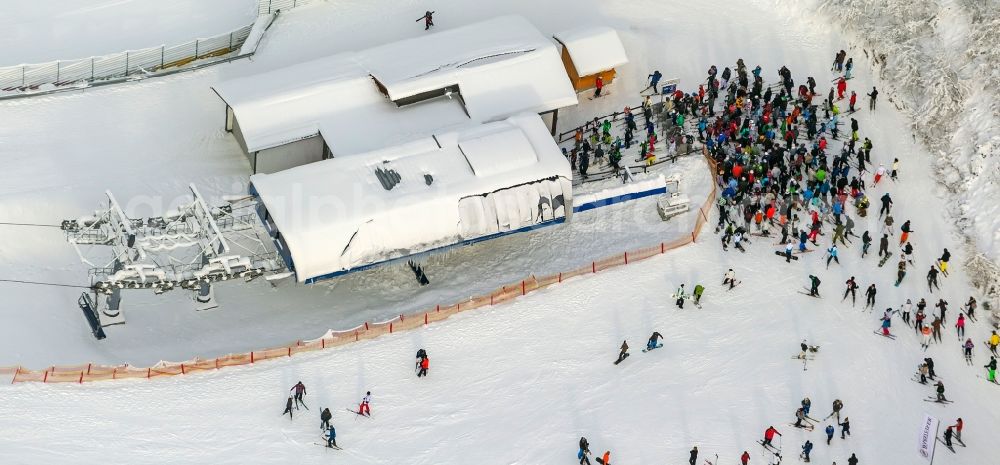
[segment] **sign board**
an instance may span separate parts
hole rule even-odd
[[[677,89],[677,85],[679,84],[679,79],[675,78],[671,79],[665,81],[662,86],[661,91],[662,95],[670,95],[674,93]]]
[[[923,421],[920,426],[920,430],[918,440],[918,452],[923,461],[929,463],[933,462],[933,458],[939,426],[939,420],[925,413]]]

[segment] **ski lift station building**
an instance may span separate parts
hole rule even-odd
[[[578,104],[576,94],[562,62],[558,48],[523,17],[505,16],[457,28],[428,34],[358,52],[346,52],[252,76],[235,79],[213,87],[226,105],[226,130],[231,131],[248,158],[253,173],[270,173],[321,160],[381,149],[430,135],[437,130],[493,121],[524,112],[550,114],[554,132],[558,109]]]
[[[259,197],[258,212],[283,259],[298,281],[307,283],[369,268],[416,255],[432,253],[451,246],[473,243],[560,223],[572,216],[572,170],[538,114],[524,113],[505,120],[470,126],[461,130],[442,132],[407,143],[371,152],[329,159],[272,174],[251,175],[250,193]]]
[[[258,199],[258,212],[285,263],[299,282],[308,283],[442,250],[564,222],[573,215],[572,170],[553,138],[559,109],[577,104],[577,95],[557,45],[520,16],[503,16],[463,27],[447,30],[358,52],[343,53],[221,84],[213,88],[226,104],[226,124],[248,156],[252,170],[250,193]],[[592,47],[594,42],[567,39],[565,47]]]

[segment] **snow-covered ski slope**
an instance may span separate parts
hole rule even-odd
[[[840,303],[843,282],[851,275],[879,287],[877,311],[909,299],[945,297],[954,310],[971,292],[961,268],[956,232],[944,216],[946,196],[930,178],[932,157],[913,142],[908,122],[883,101],[877,112],[858,112],[862,137],[872,138],[875,163],[902,159],[900,182],[884,181],[868,194],[893,193],[897,223],[912,219],[917,264],[897,289],[893,267],[876,268],[873,255],[860,261],[858,246],[841,249],[841,264],[825,270],[818,251],[786,266],[765,238],[754,237],[748,253],[723,252],[710,230],[698,244],[634,265],[576,279],[505,305],[470,312],[427,328],[285,360],[165,380],[71,385],[22,384],[6,387],[0,399],[1,463],[361,463],[538,464],[575,463],[576,440],[586,435],[595,454],[611,449],[613,464],[684,463],[691,445],[732,465],[743,450],[751,451],[751,464],[768,463],[756,442],[768,424],[778,427],[788,464],[806,437],[814,441],[813,462],[842,464],[855,451],[863,464],[922,464],[916,450],[918,424],[925,411],[950,424],[959,415],[966,421],[965,448],[938,451],[935,464],[992,463],[997,457],[993,437],[1000,428],[1000,387],[980,379],[987,328],[982,322],[966,329],[977,344],[975,368],[966,366],[950,323],[943,343],[921,353],[916,337],[896,319],[895,342],[873,334],[878,316]],[[504,13],[522,13],[547,33],[593,22],[618,27],[632,60],[604,99],[587,102],[561,119],[577,122],[638,101],[634,96],[653,67],[691,89],[711,63],[722,67],[742,57],[750,67],[760,63],[769,83],[786,63],[799,81],[812,74],[823,84],[833,53],[846,45],[835,32],[797,24],[792,15],[760,0],[732,12],[732,2],[637,1],[619,5],[561,1],[439,2],[431,5],[361,0],[314,4],[285,14],[254,60],[158,81],[0,104],[0,154],[6,163],[0,178],[0,219],[49,223],[89,211],[109,186],[123,199],[142,194],[165,209],[192,180],[216,196],[242,190],[248,170],[236,144],[221,128],[223,109],[207,86],[222,79],[423,32],[413,21],[430,5],[439,28]],[[127,324],[99,343],[92,340],[74,304],[77,291],[4,285],[0,316],[7,329],[0,362],[35,366],[96,361],[137,363],[246,349],[322,333],[328,326],[346,327],[355,319],[336,312],[342,295],[370,301],[372,314],[391,314],[404,305],[380,297],[396,287],[413,285],[409,272],[389,270],[324,287],[260,289],[242,295],[219,287],[220,310],[197,315],[182,294],[127,298]],[[523,274],[567,258],[532,237],[465,250],[431,265],[446,270],[440,285],[405,299],[434,301],[464,290],[460,285],[514,272]],[[0,273],[26,279],[77,283],[84,271],[57,231],[0,228]],[[655,217],[652,202],[634,209],[595,217],[570,239],[577,260],[627,248],[643,234],[643,217]],[[834,398],[843,400],[853,437],[826,447],[819,429],[809,434],[789,426],[800,398],[811,397],[814,418],[825,417]],[[946,406],[922,401],[932,389],[909,380],[923,356],[932,356],[954,403]],[[953,272],[934,296],[924,293],[922,274],[944,246],[954,251]],[[679,283],[707,285],[702,309],[675,309],[668,296]],[[280,416],[287,390],[299,379],[307,384],[309,408],[292,421]],[[331,406],[342,452],[316,447],[320,407]],[[432,376],[418,381],[411,370],[416,349],[429,350]],[[350,413],[366,390],[374,391],[373,419],[357,418]],[[822,349],[806,370],[794,357],[803,338]],[[822,278],[822,301],[799,294],[810,273]],[[735,267],[742,284],[728,293],[719,286],[724,270]],[[653,330],[665,335],[664,348],[644,354],[639,351]],[[870,90],[870,71],[859,66],[850,89]],[[632,356],[618,366],[611,365],[624,338],[632,345]],[[705,167],[693,162],[679,167],[694,180]],[[654,244],[672,231],[661,225],[647,233]],[[139,215],[155,213],[153,207],[136,203],[125,207]],[[876,213],[855,229],[878,231]]]
[[[257,15],[257,0],[171,0],[10,0],[4,3],[4,14],[0,16],[0,43],[6,44],[0,51],[0,67],[64,60],[72,60],[164,45],[170,46],[220,34],[252,23]]]

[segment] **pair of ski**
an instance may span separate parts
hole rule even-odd
[[[729,287],[726,288],[727,292],[731,290],[740,284],[741,284],[742,281],[737,281],[734,283]],[[725,283],[724,281],[723,286],[725,286],[729,283]]]
[[[757,443],[763,446],[765,450],[767,450],[775,455],[780,458],[781,456],[781,451],[770,444],[765,444],[763,440],[758,440]]]
[[[364,414],[358,411],[355,411],[349,408],[344,408],[349,412],[353,413],[356,415],[360,417],[368,418],[372,418],[370,412],[366,414]]]
[[[337,446],[331,446],[326,444],[326,443],[315,442],[312,444],[322,446],[329,449],[342,450],[343,450],[341,447]],[[325,436],[323,439],[325,440]]]
[[[814,295],[810,293],[808,288],[802,288],[807,290],[805,291],[797,291],[800,293],[808,296],[817,298],[821,298],[821,297],[818,293],[818,292]]]
[[[949,404],[955,402],[947,399],[942,400],[938,400],[937,397],[932,396],[932,397],[925,398],[924,401],[928,402],[932,402],[942,404]]]
[[[880,330],[882,329],[878,329],[874,331],[874,335],[875,334],[885,337],[895,340],[896,339],[896,335],[890,334],[882,334],[884,333]]]
[[[795,427],[801,429],[803,429],[807,431],[813,431],[814,429],[814,425],[813,425],[807,421],[800,426],[797,426],[793,423],[789,423],[789,426]]]

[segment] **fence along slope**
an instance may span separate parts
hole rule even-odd
[[[459,312],[502,303],[574,277],[597,272],[647,259],[695,242],[709,216],[717,195],[715,176],[717,169],[715,161],[703,149],[703,155],[711,173],[712,189],[699,211],[691,232],[671,241],[610,256],[572,270],[541,277],[534,276],[452,305],[438,306],[428,311],[399,316],[384,322],[364,324],[349,330],[336,332],[331,331],[318,339],[306,341],[301,340],[289,345],[208,359],[196,359],[182,363],[162,362],[150,367],[110,366],[89,364],[76,366],[53,366],[39,370],[32,370],[21,367],[0,367],[0,379],[11,378],[11,383],[33,382],[52,383],[73,383],[136,378],[154,378],[180,375],[232,366],[252,364],[266,360],[289,357],[301,353],[327,349],[400,331],[410,330],[432,323],[444,320]]]

